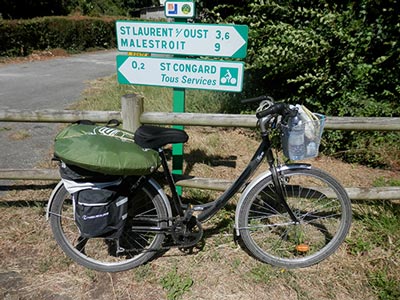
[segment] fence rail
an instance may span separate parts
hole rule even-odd
[[[147,124],[174,125],[199,126],[228,127],[241,127],[252,128],[256,127],[257,118],[253,115],[219,114],[189,113],[174,113],[152,112],[145,112],[140,115],[140,123]],[[126,124],[130,117],[123,118],[121,112],[117,111],[84,111],[62,110],[42,110],[38,111],[9,109],[7,110],[0,110],[0,121],[5,122],[30,122],[53,123],[70,123],[84,119],[89,119],[95,122],[105,123],[111,119],[116,119]],[[330,130],[374,131],[400,131],[400,118],[378,117],[334,117],[328,116],[325,125],[325,129]],[[126,125],[127,128],[132,126]]]
[[[346,190],[352,200],[389,200],[400,199],[400,187],[386,187],[364,188],[347,187]],[[0,179],[15,180],[31,180],[56,181],[61,180],[57,169],[23,169],[17,170],[9,169],[7,170],[0,170]],[[233,181],[226,180],[195,177],[179,175],[176,178],[177,185],[188,188],[199,188],[217,191],[225,191]]]
[[[141,124],[180,125],[191,126],[238,127],[255,128],[257,120],[254,115],[212,114],[143,112],[143,99],[140,95],[130,94],[122,97],[122,111],[84,111],[62,110],[42,110],[38,111],[9,109],[0,111],[0,122],[30,122],[53,123],[71,123],[83,119],[88,119],[100,123],[105,123],[112,119],[122,121],[124,129],[133,131]],[[364,118],[342,117],[327,117],[325,128],[329,130],[400,131],[400,118]],[[58,170],[48,169],[27,169],[23,170],[5,169],[0,170],[0,179],[9,180],[59,180]],[[377,199],[381,200],[388,199],[400,199],[400,187],[383,187],[379,188],[346,188],[351,199]],[[224,191],[231,181],[185,176],[180,176],[177,180],[177,184],[183,187],[188,187]]]

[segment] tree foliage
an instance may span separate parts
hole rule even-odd
[[[77,13],[88,16],[117,15],[123,16],[124,15],[128,16],[133,14],[134,11],[138,9],[155,5],[159,5],[159,0],[17,0],[0,0],[0,8],[1,6],[0,17],[7,19],[26,19],[45,16],[63,16]]]
[[[292,103],[302,103],[314,110],[333,116],[351,116],[374,117],[379,116],[396,117],[400,115],[399,97],[400,93],[400,66],[399,62],[400,46],[398,38],[400,34],[400,25],[397,0],[331,1],[330,0],[310,1],[291,0],[271,1],[263,0],[245,1],[227,1],[207,11],[206,17],[215,21],[240,23],[249,25],[248,55],[246,61],[246,76],[244,96],[254,96],[265,93]],[[392,134],[392,140],[380,134],[374,134],[342,132],[331,132],[326,150],[345,153],[353,157],[372,156],[368,149],[377,148],[384,141],[391,140],[391,145],[399,151],[400,138],[398,134]],[[357,154],[349,153],[348,149],[357,149]],[[368,157],[369,162],[375,161],[376,156]],[[237,11],[232,9],[239,6]]]
[[[65,15],[67,12],[66,6],[64,4],[65,0],[17,0],[19,1],[11,0],[0,0],[0,17],[7,19],[25,19],[35,17],[57,15]]]

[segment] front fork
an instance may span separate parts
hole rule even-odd
[[[281,203],[288,213],[291,219],[295,224],[299,224],[299,219],[295,216],[293,212],[289,206],[286,200],[286,199],[283,186],[284,182],[283,175],[278,173],[277,169],[274,164],[270,164],[270,170],[275,190],[275,192],[280,203]]]
[[[296,217],[286,201],[286,198],[283,186],[284,182],[282,170],[278,171],[276,165],[274,156],[272,152],[272,148],[270,147],[269,147],[266,153],[266,158],[269,165],[269,169],[271,173],[272,180],[274,185],[275,192],[277,197],[277,200],[281,203],[288,213],[292,221],[296,224],[300,223],[299,222],[298,218]],[[269,141],[268,137],[264,137],[268,140]]]

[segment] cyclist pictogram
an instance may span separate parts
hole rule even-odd
[[[221,68],[220,71],[220,77],[221,75],[220,81],[221,85],[225,85],[236,86],[238,82],[238,69],[236,68]]]

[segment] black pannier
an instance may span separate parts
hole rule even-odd
[[[106,175],[86,170],[75,166],[67,165],[61,161],[60,168],[60,174],[65,187],[72,196],[74,207],[74,215],[76,224],[80,231],[81,236],[85,238],[103,237],[108,238],[116,238],[120,237],[124,227],[127,215],[128,201],[127,193],[124,192],[122,177]]]
[[[123,196],[118,195],[118,192],[111,190],[112,186],[100,189],[86,189],[73,194],[75,206],[75,221],[81,233],[81,236],[86,238],[99,237],[116,238],[121,235],[127,215],[127,206],[128,198]]]

